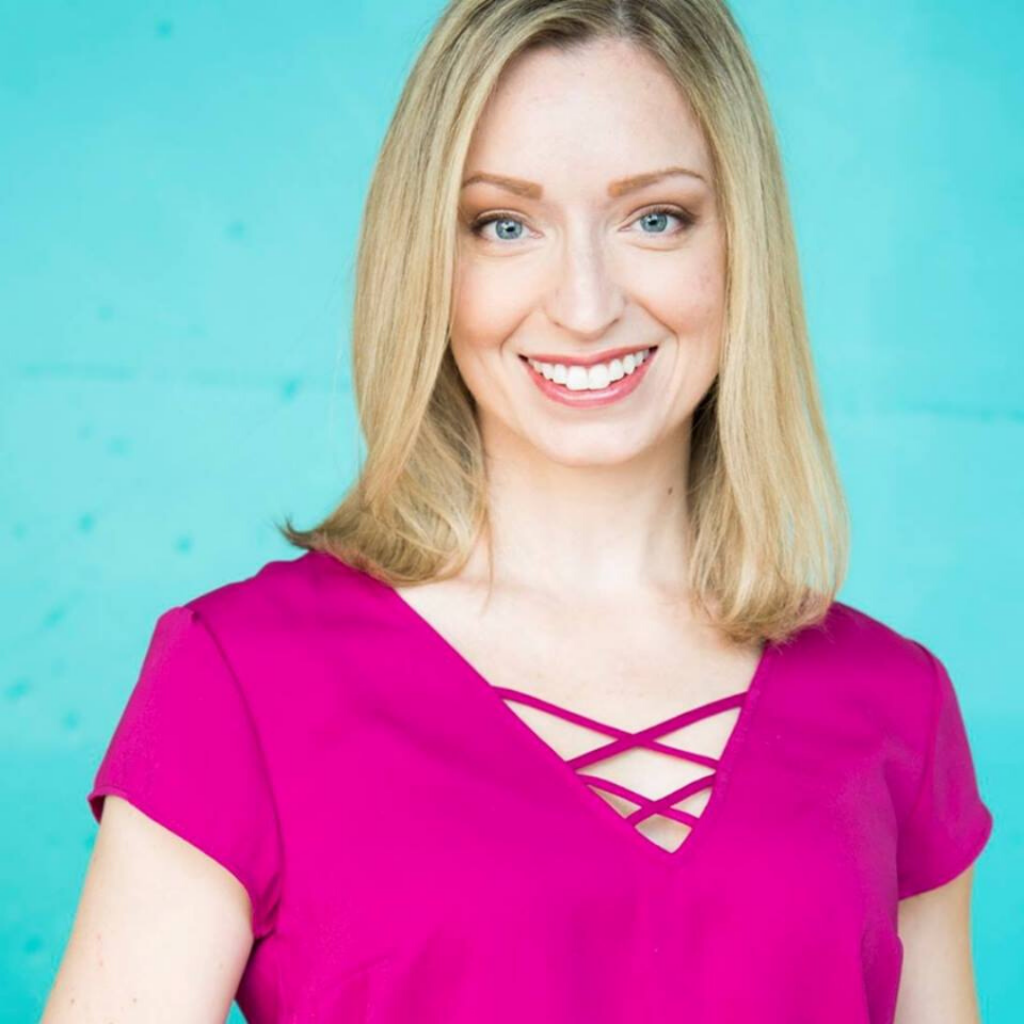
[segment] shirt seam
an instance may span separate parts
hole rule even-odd
[[[914,819],[924,795],[926,782],[930,774],[935,755],[937,736],[939,705],[939,686],[936,658],[926,646],[915,640],[911,641],[927,656],[932,683],[925,754],[920,775],[915,790],[915,794],[900,824],[901,832]]]
[[[184,606],[190,610],[213,644],[226,668],[239,697],[255,740],[257,752],[271,800],[271,810],[275,826],[275,835],[280,873],[279,891],[275,906],[261,917],[261,923],[269,929],[265,934],[255,938],[264,938],[276,931],[280,905],[283,897],[287,875],[283,839],[277,797],[262,738],[249,701],[236,670],[221,641],[200,610],[187,601]]]

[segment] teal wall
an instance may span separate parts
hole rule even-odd
[[[402,80],[439,4],[306,0],[297,3],[0,0],[0,594],[0,1021],[30,1021],[39,1011],[57,968],[96,831],[84,795],[139,666],[155,617],[168,606],[295,551],[278,538],[271,523],[288,511],[304,526],[330,507],[354,471],[358,447],[346,347],[354,245],[368,175]],[[1020,667],[1024,418],[1024,316],[1020,302],[1024,8],[1015,0],[737,1],[735,9],[762,69],[787,161],[818,371],[854,521],[853,569],[841,597],[933,646],[957,682],[995,832],[976,872],[974,945],[985,1020],[1016,1020],[1024,1003],[1021,858],[1024,698]]]

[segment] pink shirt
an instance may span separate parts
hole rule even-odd
[[[590,721],[609,737],[602,755],[565,761],[505,701],[524,695],[493,686],[393,589],[327,555],[307,552],[201,595],[159,616],[140,674],[87,797],[98,821],[104,794],[117,793],[236,874],[251,896],[256,939],[236,998],[248,1022],[359,1024],[619,1024],[676,1020],[699,1024],[891,1024],[901,967],[896,901],[950,881],[978,856],[992,831],[992,815],[980,798],[958,699],[944,666],[928,649],[849,605],[835,601],[824,624],[766,648],[749,689],[633,735]],[[658,805],[644,801],[630,821],[576,771],[629,744],[648,743],[686,721],[738,706],[741,710],[719,761],[708,765],[709,800],[682,845],[670,853],[635,828]]]

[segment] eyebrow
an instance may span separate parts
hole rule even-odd
[[[663,169],[631,176],[614,181],[608,185],[608,196],[616,198],[660,181],[667,177],[681,175],[693,177],[706,182],[703,176],[697,172],[683,167],[674,166]],[[480,172],[469,177],[461,185],[462,189],[479,182],[487,182],[505,190],[529,199],[540,200],[543,194],[543,188],[536,183],[517,178]]]

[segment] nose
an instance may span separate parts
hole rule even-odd
[[[553,284],[546,301],[546,312],[550,320],[565,331],[583,341],[596,340],[606,337],[610,329],[622,315],[624,304],[624,291],[610,271],[607,258],[601,247],[590,238],[569,238],[560,255],[560,264],[553,276]]]

